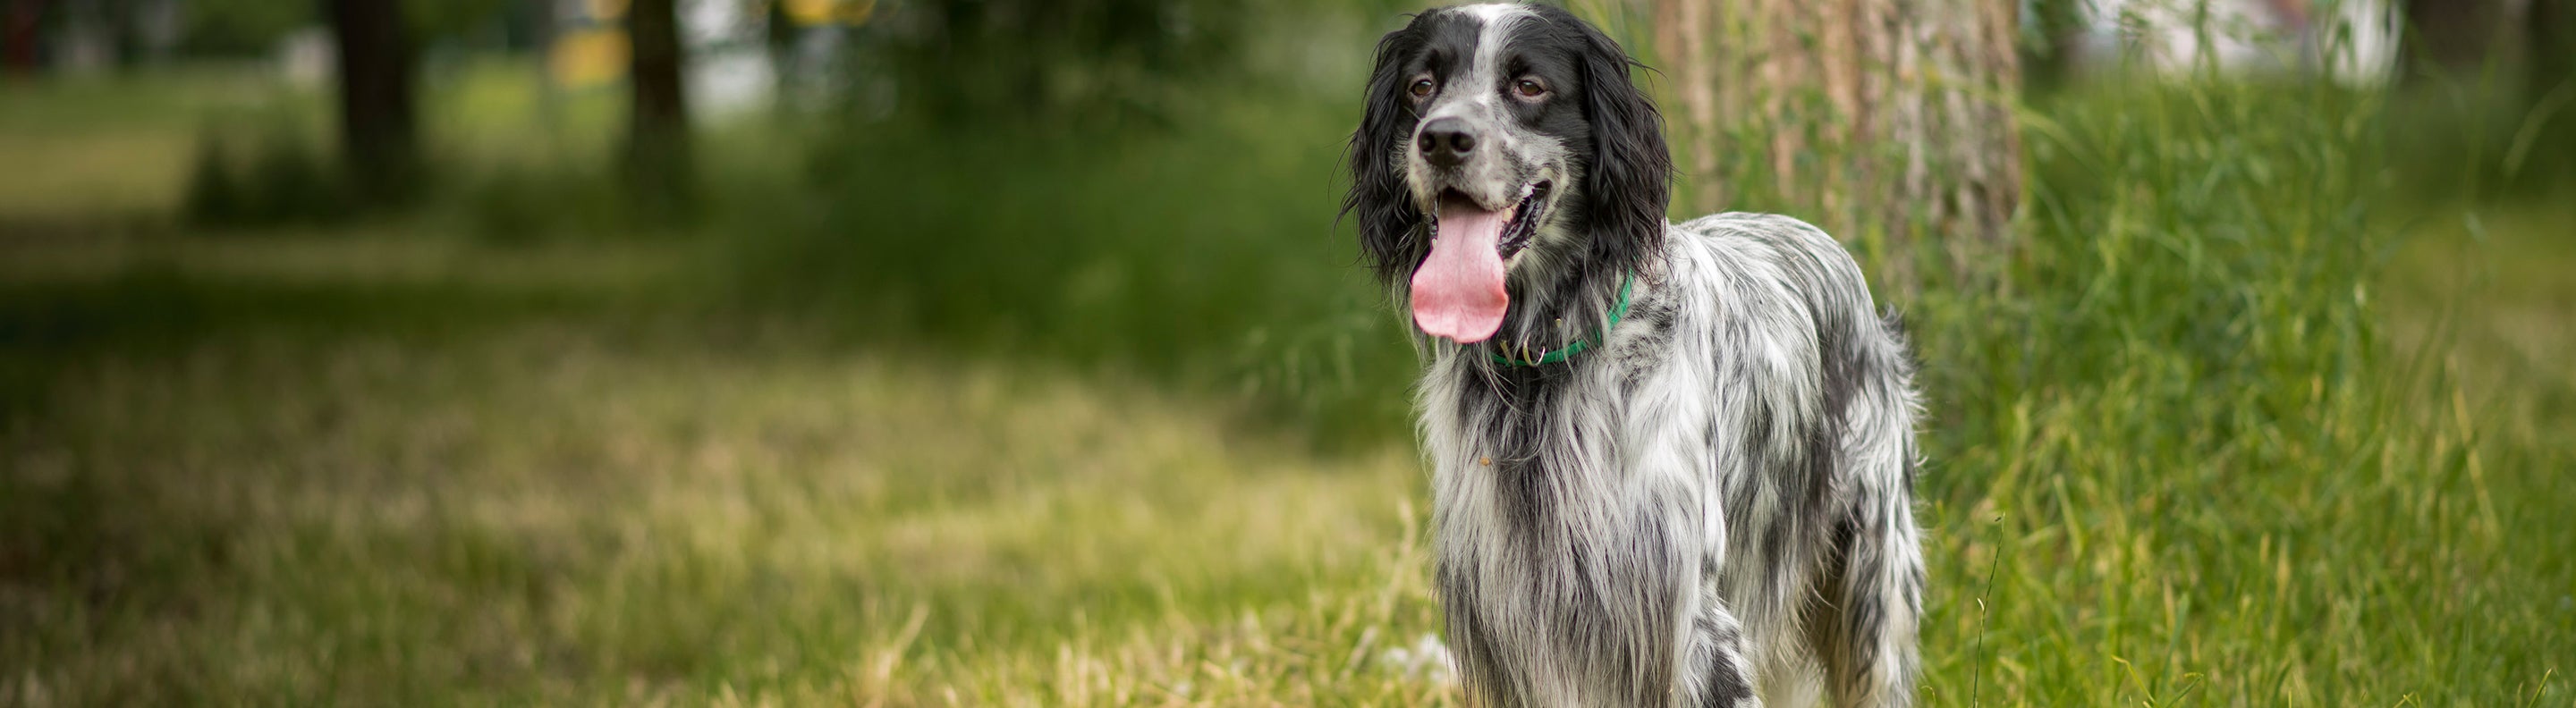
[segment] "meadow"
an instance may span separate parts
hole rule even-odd
[[[416,214],[308,217],[275,226],[204,225],[179,217],[203,120],[305,125],[315,101],[293,93],[246,108],[218,76],[18,86],[0,107],[0,152],[48,165],[0,173],[0,704],[17,705],[228,703],[1074,705],[1456,705],[1456,691],[1414,657],[1438,624],[1423,551],[1427,492],[1403,405],[1414,356],[1333,221],[1348,102],[1300,97],[1214,100],[1190,126],[1092,141],[940,134],[910,125],[788,132],[757,123],[711,134],[710,207],[686,224],[624,215],[584,171],[511,162],[545,141],[478,122],[520,93],[459,80],[440,133],[465,167]],[[2306,86],[2139,83],[2039,100],[2024,110],[2034,184],[1995,285],[1880,294],[1908,314],[1931,404],[1919,496],[1932,580],[1923,639],[1925,705],[2576,705],[2576,487],[2564,484],[2576,421],[2576,196],[2429,194],[2401,149],[2388,96]],[[2476,167],[2503,157],[2474,141],[2451,156]]]

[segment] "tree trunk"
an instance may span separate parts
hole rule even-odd
[[[788,11],[784,2],[768,2],[765,9],[764,32],[764,44],[771,67],[774,84],[773,108],[778,115],[785,116],[798,107],[795,102],[802,87],[796,48],[802,30]]]
[[[630,70],[631,110],[626,155],[626,172],[646,203],[662,207],[685,208],[692,193],[693,166],[683,76],[685,49],[680,40],[676,0],[632,0],[626,21],[632,49]]]
[[[2020,83],[2016,50],[2017,0],[1656,0],[1659,52],[1682,110],[1670,119],[1688,190],[1676,199],[1692,214],[1721,209],[1777,210],[1814,221],[1847,240],[1885,240],[1881,276],[1909,289],[1923,283],[1911,256],[1928,254],[1955,277],[1971,277],[2002,257],[2021,190],[2020,145],[2011,105]]]
[[[36,72],[41,62],[39,43],[48,4],[47,0],[0,0],[0,73],[19,75],[30,75]]]
[[[400,0],[327,0],[326,11],[335,34],[338,57],[343,156],[360,198],[373,203],[395,202],[408,197],[415,187],[420,167],[415,101],[414,57]]]

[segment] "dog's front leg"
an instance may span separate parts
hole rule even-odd
[[[1639,705],[1669,705],[1687,708],[1753,708],[1760,705],[1750,640],[1737,614],[1720,598],[1718,572],[1723,566],[1724,530],[1715,515],[1722,513],[1714,503],[1696,508],[1665,508],[1662,518],[1706,520],[1710,526],[1669,537],[1670,565],[1655,564],[1668,569],[1666,590],[1673,623],[1660,627],[1666,645],[1658,655],[1672,662],[1673,672],[1662,688],[1663,702],[1635,701]],[[1668,499],[1691,498],[1685,494],[1661,495]]]
[[[1667,520],[1653,526],[1665,531],[1672,555],[1665,558],[1674,619],[1670,657],[1676,664],[1669,690],[1670,704],[1687,708],[1752,708],[1760,705],[1744,626],[1718,593],[1719,571],[1724,567],[1727,538],[1723,505],[1718,495],[1722,454],[1712,454],[1706,431],[1713,426],[1665,425],[1673,420],[1697,420],[1705,413],[1691,407],[1689,398],[1649,395],[1629,400],[1627,430],[1646,433],[1626,438],[1628,485],[1653,492],[1636,496],[1660,502],[1637,510],[1642,517]],[[1686,390],[1681,382],[1661,381],[1671,387],[1646,390]]]

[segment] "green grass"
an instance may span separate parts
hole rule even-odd
[[[10,225],[40,224],[68,220],[97,221],[102,215],[126,218],[153,215],[175,205],[184,189],[200,120],[234,120],[269,109],[277,103],[275,86],[237,71],[195,70],[115,81],[95,80],[20,81],[0,90],[0,155],[8,155],[12,166],[41,165],[46,168],[0,170],[0,216]]]
[[[2442,337],[2387,338],[2377,279],[2408,236],[2457,249],[2460,242],[2412,232],[2384,189],[2377,98],[2308,87],[2254,86],[2146,87],[2058,101],[2031,117],[2035,183],[2005,294],[1928,292],[1917,328],[1936,414],[1929,435],[1933,464],[1919,488],[1937,530],[1935,573],[1945,590],[1925,639],[1936,652],[1930,690],[1942,700],[2044,704],[2522,704],[2565,667],[2576,617],[2562,518],[2576,497],[2554,481],[2570,450],[2544,431],[2567,423],[2471,400]],[[2533,386],[2506,397],[2563,398],[2565,387]],[[2535,239],[2526,246],[2543,254],[2572,245]],[[2504,301],[2467,306],[2564,306]]]
[[[359,336],[324,347],[258,337],[188,352],[174,363],[107,357],[68,369],[45,418],[5,437],[11,472],[9,637],[10,695],[51,703],[478,701],[625,702],[666,695],[695,702],[726,693],[918,702],[961,691],[970,705],[1029,698],[1051,705],[1086,691],[1167,691],[1194,681],[1202,699],[1420,693],[1428,688],[1295,677],[1313,662],[1275,650],[1368,631],[1395,636],[1427,622],[1413,560],[1400,542],[1411,469],[1399,453],[1322,463],[1210,423],[1182,402],[1009,365],[913,363],[750,336],[712,348],[688,336],[598,333],[595,326],[526,324],[454,344]]]
[[[70,226],[0,240],[0,705],[199,703],[854,703],[870,705],[1449,705],[1458,697],[1389,657],[1437,626],[1420,536],[1427,495],[1400,411],[1411,359],[1330,217],[1344,105],[1275,99],[1216,104],[1206,129],[1084,146],[924,135],[885,123],[814,146],[734,133],[715,138],[725,179],[700,237],[552,239],[549,230],[597,228],[583,219],[525,225],[528,238],[494,238],[473,177],[414,218],[222,235],[89,225],[78,217],[129,209],[8,193]],[[2570,705],[2576,643],[2576,491],[2558,478],[2576,462],[2576,373],[2569,201],[2422,205],[2390,191],[2378,98],[2279,86],[2132,87],[2041,104],[2030,113],[2033,191],[1999,292],[1932,288],[1905,301],[1932,403],[1921,497],[1933,583],[1924,635],[1927,705]],[[3,139],[80,140],[116,132],[19,113]],[[504,116],[511,90],[449,88]],[[101,116],[103,98],[25,111]],[[559,180],[539,165],[533,202]]]

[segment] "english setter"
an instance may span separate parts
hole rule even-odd
[[[1672,168],[1657,110],[1629,76],[1634,61],[1611,38],[1560,8],[1485,3],[1425,12],[1380,42],[1349,159],[1354,182],[1342,208],[1357,224],[1364,257],[1410,315],[1428,359],[1416,401],[1434,470],[1436,584],[1446,611],[1446,637],[1469,695],[1482,706],[1591,706],[1910,705],[1924,569],[1910,503],[1918,407],[1909,356],[1894,318],[1880,319],[1857,263],[1831,236],[1789,217],[1728,212],[1672,226],[1666,219]]]

